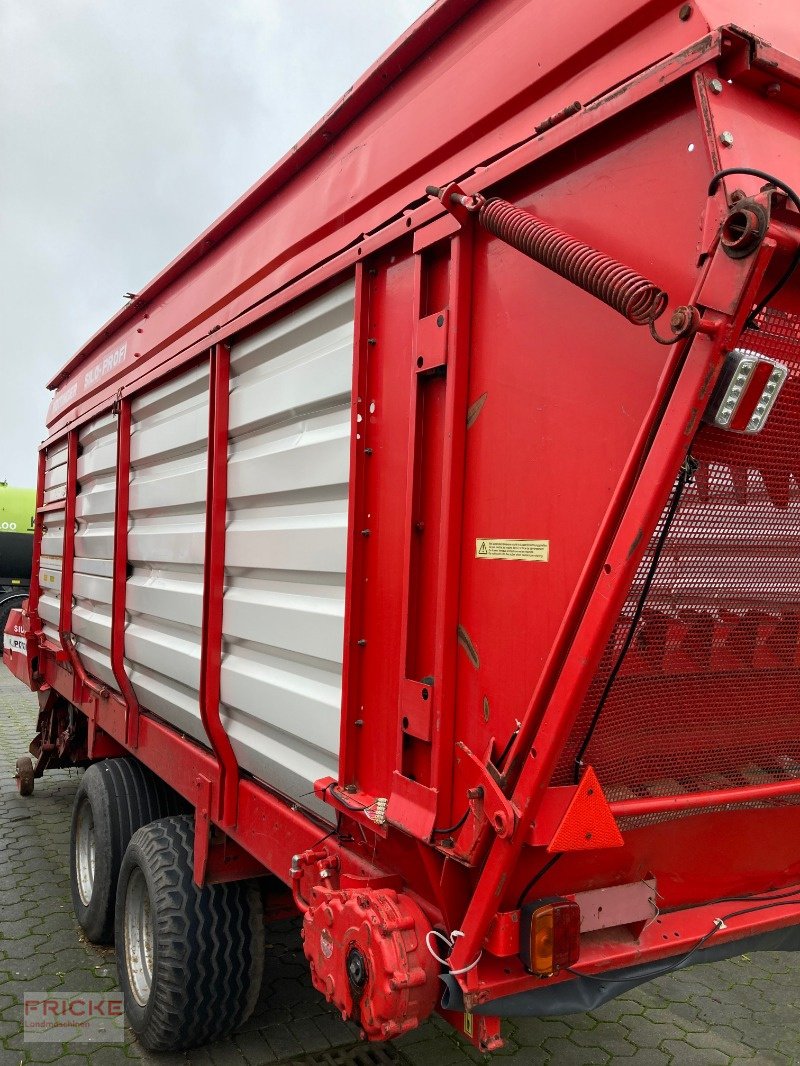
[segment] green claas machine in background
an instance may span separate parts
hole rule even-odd
[[[11,610],[21,604],[28,594],[31,572],[35,507],[35,493],[34,489],[12,488],[5,482],[0,482],[0,632],[4,631]]]

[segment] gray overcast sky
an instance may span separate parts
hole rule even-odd
[[[36,447],[44,434],[44,417],[49,399],[45,384],[62,363],[124,302],[123,293],[138,290],[297,141],[391,42],[428,6],[429,0],[119,0],[0,0],[0,314],[2,349],[0,477],[18,485],[34,485]]]

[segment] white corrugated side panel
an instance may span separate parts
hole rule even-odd
[[[39,574],[40,592],[38,611],[43,624],[44,635],[51,641],[60,645],[59,627],[60,595],[62,572],[65,510],[55,510],[45,515],[42,537]],[[44,504],[49,504],[64,498],[66,481],[67,446],[65,441],[48,449],[45,464]]]
[[[130,514],[128,542],[129,574],[126,593],[127,623],[125,645],[128,672],[141,705],[200,740],[205,740],[198,705],[206,501],[209,372],[207,365],[186,372],[135,400],[132,406]]]
[[[54,445],[47,450],[45,474],[45,482],[43,504],[49,504],[64,497],[67,473],[66,469],[67,459],[67,443],[65,441]]]
[[[229,497],[223,625],[222,714],[241,767],[272,786],[330,818],[330,809],[308,796],[317,777],[337,776],[342,693],[341,684],[350,440],[350,408],[354,329],[354,285],[347,283],[232,348],[231,363]]]
[[[76,638],[76,648],[86,671],[116,689],[110,658],[114,512],[116,497],[117,417],[109,413],[91,422],[80,431],[77,475],[79,490],[76,499],[76,522],[72,625]]]

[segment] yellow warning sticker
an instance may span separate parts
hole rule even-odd
[[[502,559],[541,562],[549,562],[549,540],[529,540],[476,538],[476,558],[487,559]]]

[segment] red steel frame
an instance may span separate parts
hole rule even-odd
[[[637,534],[654,528],[673,483],[674,472],[691,439],[675,428],[694,424],[691,416],[708,393],[728,330],[719,330],[716,343],[701,335],[695,339],[685,359],[676,344],[651,411],[653,422],[669,397],[664,417],[627,506],[624,482],[618,491],[620,526],[610,548],[603,551],[604,531],[599,532],[594,556],[601,566],[587,564],[584,596],[599,568],[602,583],[616,582],[616,595],[589,596],[588,606],[576,598],[572,616],[584,619],[571,645],[573,651],[558,673],[561,705],[553,694],[536,732],[536,759],[527,759],[513,798],[520,812],[519,830],[511,839],[494,842],[462,925],[467,934],[457,945],[453,966],[469,964],[497,907],[493,888],[507,873],[526,838],[527,826],[549,781],[549,772],[573,720],[569,711],[580,685],[587,684],[605,642],[592,611],[600,611],[611,626],[648,539]],[[234,757],[228,788],[235,796],[235,818],[226,824],[220,754],[206,751],[142,711],[138,721],[137,757],[193,802],[200,782],[209,782],[220,799],[216,820],[239,846],[264,867],[285,877],[294,853],[312,848],[326,832],[319,824],[254,782],[239,778]],[[129,721],[118,698],[87,677],[69,641],[68,655],[75,674],[71,679],[64,664],[51,655],[43,656],[42,679],[58,691],[86,693],[73,699],[91,721],[90,735],[99,746],[104,735],[131,749]],[[211,386],[219,417],[212,415],[209,438],[209,512],[208,557],[221,573],[224,544],[214,530],[224,529],[224,476],[227,453],[227,400],[229,387],[227,349],[218,346]],[[612,811],[620,816],[796,793],[800,786],[763,786],[683,797],[657,797],[612,803]],[[581,966],[589,972],[664,955],[662,932],[641,938],[636,946],[609,943],[582,956]],[[529,985],[529,978],[493,977],[490,987],[477,969],[466,974],[467,1001],[475,1005],[499,994],[510,994]],[[65,538],[65,560],[74,554],[74,506],[78,448],[77,430],[68,436]],[[685,952],[707,932],[712,909],[701,907],[680,914],[681,937],[669,948]],[[366,855],[331,838],[325,845],[347,874],[370,877],[380,873]],[[221,581],[215,597],[210,596],[205,611],[204,645],[221,646]],[[800,901],[786,904],[778,918],[767,913],[747,923],[748,931],[772,929],[800,917]],[[71,587],[72,564],[65,565],[60,626],[69,633],[72,600],[63,591]],[[766,244],[759,263],[751,268],[748,289],[757,289],[774,246]],[[218,709],[218,685],[207,668],[203,702],[209,734],[214,730],[208,702],[215,684]],[[115,544],[115,581],[120,581],[128,562],[121,537]],[[129,477],[129,448],[120,443],[118,481]],[[130,398],[120,402],[120,427],[130,431]],[[127,529],[124,489],[117,517],[117,532]],[[581,631],[586,633],[586,654],[574,658]],[[433,919],[440,920],[440,914],[427,900],[420,900]],[[611,506],[607,523],[612,529],[619,521]],[[264,825],[281,826],[280,833],[263,833]],[[529,711],[523,725],[530,729],[536,722]],[[353,376],[360,378],[360,359],[356,358]],[[42,461],[39,495],[43,493],[44,465]],[[118,597],[113,612],[119,632]],[[641,545],[637,553],[628,551],[634,540]],[[719,940],[735,935],[735,924]],[[638,457],[633,455],[629,470],[636,469]]]
[[[236,846],[288,882],[292,854],[313,849],[328,828],[241,774],[219,715],[228,447],[229,337],[293,300],[356,270],[356,339],[353,378],[354,416],[367,379],[370,261],[413,229],[416,310],[421,322],[424,253],[438,241],[450,240],[449,297],[442,365],[447,364],[439,526],[432,565],[436,580],[431,767],[424,816],[414,833],[424,842],[437,820],[460,814],[452,794],[451,761],[459,560],[458,524],[463,500],[465,432],[473,232],[471,220],[458,229],[437,203],[428,201],[272,292],[262,285],[256,307],[229,319],[212,349],[200,710],[212,751],[202,748],[140,709],[124,667],[124,643],[132,397],[187,364],[208,357],[208,340],[167,345],[120,388],[112,382],[69,413],[66,501],[44,505],[45,449],[63,438],[66,412],[40,453],[34,575],[39,571],[43,514],[65,507],[64,561],[59,627],[63,636],[71,633],[78,428],[116,397],[118,405],[117,498],[114,533],[111,663],[123,700],[86,676],[70,637],[64,641],[67,661],[42,649],[38,665],[44,683],[69,697],[89,718],[89,756],[97,755],[110,738],[136,755],[206,814],[198,834],[218,823]],[[498,906],[498,888],[510,879],[548,792],[549,783],[603,648],[692,439],[725,352],[739,334],[778,245],[778,236],[763,242],[759,255],[735,265],[719,256],[709,258],[693,299],[707,309],[701,331],[688,346],[679,342],[669,350],[657,390],[608,507],[544,671],[509,753],[509,798],[517,823],[509,836],[483,839],[486,853],[477,878],[466,888],[427,846],[402,854],[405,866],[423,856],[436,899],[417,898],[433,922],[443,922],[448,884],[465,906],[456,915],[465,935],[456,942],[452,967],[467,967],[477,956]],[[714,32],[696,46],[655,65],[626,91],[593,104],[544,141],[528,139],[462,182],[466,192],[487,188],[718,57],[727,38]],[[708,931],[720,908],[704,905],[663,916],[661,927],[644,929],[635,944],[607,938],[593,943],[581,957],[581,970],[602,970],[688,950]],[[357,536],[358,492],[369,458],[352,433],[345,650],[343,688],[347,707],[357,684],[364,542]],[[609,806],[618,818],[797,794],[800,782],[712,792],[615,801]],[[467,1007],[532,986],[530,975],[504,972],[489,959],[463,976]],[[385,853],[355,835],[351,844],[330,836],[324,843],[345,876],[376,877],[386,872]],[[800,898],[772,911],[732,921],[719,940],[800,921]],[[342,782],[356,779],[357,732],[351,714],[342,714]],[[413,515],[419,439],[411,433],[406,514]],[[416,424],[418,394],[430,366],[411,368],[411,424]],[[413,581],[413,532],[402,565],[406,592]],[[345,821],[375,829],[364,815],[340,808]],[[33,580],[28,610],[35,630],[39,587]],[[726,203],[722,190],[709,217],[717,223]],[[713,135],[708,148],[714,169],[718,164]],[[407,594],[403,614],[409,619],[412,606]],[[782,70],[797,67],[782,57]],[[731,309],[731,290],[739,295]]]
[[[220,676],[222,656],[223,593],[224,587],[227,492],[228,428],[230,377],[230,349],[225,343],[214,346],[211,355],[211,394],[209,408],[208,484],[206,518],[206,531],[199,701],[202,723],[219,764],[218,809],[215,820],[226,829],[234,825],[237,819],[239,770],[235,754],[220,717]]]
[[[519,750],[527,754],[511,798],[525,827],[538,808],[574,724],[577,714],[650,538],[672,490],[677,472],[686,456],[722,364],[724,353],[735,341],[762,282],[774,245],[765,241],[760,254],[748,263],[735,318],[728,322],[713,315],[683,354],[684,344],[673,345],[650,410],[601,528],[559,635],[512,750],[512,760]],[[459,939],[453,954],[454,967],[465,966],[476,954],[493,912],[493,901],[489,894],[475,894],[464,921],[465,936]],[[484,876],[491,885],[507,878],[523,844],[524,834],[519,832],[514,841],[495,840],[484,865]],[[635,803],[637,814],[658,812],[660,798],[649,797]],[[708,792],[706,806],[721,802]],[[702,281],[694,298],[702,303]],[[784,785],[771,794],[775,796],[787,791]],[[757,798],[748,788],[739,792]],[[694,808],[705,805],[695,797]]]

